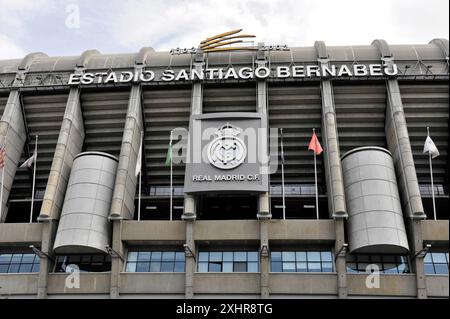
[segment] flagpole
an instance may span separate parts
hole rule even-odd
[[[432,198],[433,208],[433,214],[434,220],[437,220],[436,211],[435,199],[434,188],[433,170],[432,167],[432,156],[431,152],[428,152],[429,158],[430,173],[431,181]],[[430,136],[429,131],[429,127],[427,127],[427,134],[428,138]]]
[[[172,136],[173,130],[171,130],[170,135],[170,144],[169,142],[170,152],[170,221],[172,221],[173,217],[173,162],[172,143]]]
[[[141,219],[141,193],[142,185],[141,181],[142,177],[142,166],[141,166],[139,172],[139,185],[138,204],[138,221],[142,220]],[[142,151],[143,139],[143,131],[141,131],[141,138],[140,147],[141,157],[141,161],[142,163],[142,157],[143,149]],[[141,165],[142,164],[140,162],[139,165]]]
[[[319,214],[318,197],[317,172],[317,163],[316,156],[316,152],[315,150],[313,151],[314,155],[314,166],[315,184],[315,193],[316,211],[316,215],[317,221],[319,218]],[[315,128],[313,128],[313,134],[315,134]]]
[[[34,164],[33,172],[32,191],[31,205],[30,214],[30,223],[32,223],[33,215],[34,204],[35,190],[36,171],[37,155],[38,139],[38,135],[36,135],[35,148],[33,156],[34,156],[34,160],[33,158]]]
[[[286,218],[286,214],[285,209],[286,211],[285,196],[285,189],[284,162],[284,154],[283,135],[283,130],[282,128],[280,129],[281,135],[281,159],[282,181],[282,202],[283,216],[283,220],[287,219]]]

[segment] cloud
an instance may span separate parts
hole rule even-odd
[[[25,51],[20,47],[16,44],[9,38],[6,35],[0,34],[0,59],[4,59],[23,58],[25,55]]]

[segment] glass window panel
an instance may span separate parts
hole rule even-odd
[[[39,272],[40,268],[40,264],[39,263],[35,263],[34,265],[33,263],[32,272],[36,273],[34,272]]]
[[[431,253],[427,253],[424,258],[424,262],[428,262],[430,263],[432,262],[432,258]]]
[[[382,263],[382,259],[381,256],[377,255],[372,255],[370,259],[372,263]]]
[[[321,270],[321,263],[319,262],[308,262],[308,271],[313,272],[320,272]]]
[[[136,272],[136,263],[134,262],[128,262],[126,266],[126,270],[124,271],[129,272]]]
[[[223,272],[233,272],[233,262],[224,262],[223,265]]]
[[[370,263],[370,256],[368,255],[357,255],[355,256],[357,261],[360,262],[366,263]]]
[[[33,263],[35,256],[35,254],[24,254],[22,258],[22,263]],[[445,256],[444,257],[445,259]]]
[[[223,261],[225,261],[232,262],[233,260],[233,254],[234,256],[233,252],[223,252]]]
[[[322,251],[321,254],[321,258],[322,262],[331,262],[332,260],[332,253],[328,251]]]
[[[296,265],[296,271],[299,272],[306,272],[308,271],[307,267],[307,263],[305,262],[297,262]]]
[[[138,261],[142,262],[146,262],[150,261],[151,256],[151,252],[141,251],[138,254]]]
[[[383,262],[386,263],[396,263],[397,261],[397,260],[396,256],[388,255],[384,255],[383,258]]]
[[[447,263],[445,253],[432,253],[432,258],[434,263]]]
[[[208,267],[209,272],[221,272],[222,270],[222,263],[220,262],[210,262],[209,265],[209,269]]]
[[[320,252],[315,252],[309,251],[308,250],[307,255],[308,262],[320,262]]]
[[[301,261],[302,262],[306,262],[306,252],[302,251],[298,252],[296,252],[296,260],[297,262]]]
[[[161,264],[161,272],[173,272],[174,267],[174,263],[173,261],[171,262],[164,262],[164,260]]]
[[[20,273],[27,273],[31,272],[32,268],[33,265],[31,264],[21,264],[19,270]]]
[[[11,263],[20,263],[22,258],[22,254],[13,254],[12,258]]]
[[[283,252],[282,253],[282,258],[283,262],[287,262],[291,261],[291,262],[295,261],[295,252],[285,251]]]
[[[92,256],[92,263],[103,263],[105,259],[103,255],[96,255]]]
[[[149,270],[149,263],[147,262],[138,262],[136,267],[136,272],[148,272]]]
[[[64,260],[66,260],[66,264],[76,263],[80,263],[81,261],[81,256],[79,255],[71,255],[69,256],[65,256],[68,257]]]
[[[128,255],[128,261],[137,261],[138,256],[138,252],[134,251],[133,252],[129,252]]]
[[[161,264],[161,262],[159,261],[151,261],[150,266],[150,272],[160,272]]]
[[[243,262],[247,261],[247,253],[245,252],[234,252],[234,262]]]
[[[208,261],[209,257],[209,253],[207,252],[199,252],[199,261]]]
[[[221,262],[222,260],[222,252],[210,252],[209,259],[210,257],[209,261],[212,262]]]
[[[357,266],[356,263],[347,263],[347,272],[358,272]]]
[[[361,272],[366,272],[367,267],[371,264],[368,263],[358,263],[358,270]]]
[[[91,257],[93,256],[89,255],[81,255],[81,262],[86,263],[90,263],[91,261]]]
[[[257,272],[259,271],[258,266],[258,262],[248,262],[247,265],[247,272]]]
[[[433,274],[435,273],[434,269],[433,264],[429,263],[425,263],[424,266],[424,270],[425,274]]]
[[[282,272],[282,263],[278,261],[272,261],[271,266],[271,272]]]
[[[295,272],[296,268],[296,263],[294,262],[283,262],[283,266],[282,264],[283,270],[281,271],[286,272]]]
[[[176,262],[175,263],[175,267],[174,272],[184,272],[185,270],[185,265],[184,261],[182,262],[178,261]]]
[[[406,264],[402,263],[403,264],[399,264],[397,268],[398,268],[399,273],[407,273],[409,272],[408,268]]]
[[[447,264],[435,264],[434,267],[435,265],[435,270],[436,274],[447,274],[449,273]]]
[[[208,263],[206,262],[199,262],[198,267],[198,271],[201,272],[208,272]]]
[[[258,259],[258,252],[254,251],[256,252],[248,252],[247,257],[248,257],[248,261],[256,261],[257,263]]]
[[[0,264],[9,264],[11,262],[12,254],[4,254],[0,255]]]
[[[281,257],[281,252],[271,252],[271,260],[274,262],[278,262],[282,260]]]
[[[175,259],[177,261],[184,261],[185,259],[185,253],[183,252],[176,252]]]
[[[234,262],[234,272],[246,272],[247,270],[247,263],[245,262]]]
[[[154,262],[154,261],[156,262],[161,261],[161,259],[162,253],[160,252],[154,252],[156,251],[152,252],[151,257],[151,261]]]
[[[384,263],[384,273],[398,273],[398,271],[397,264],[391,263]]]
[[[174,261],[175,257],[175,252],[163,252],[162,255],[162,261],[165,262]]]
[[[11,264],[8,271],[10,273],[18,273],[20,266],[20,264]]]
[[[9,264],[0,264],[0,273],[7,273],[9,268]]]
[[[322,263],[322,272],[333,272],[333,264],[330,262],[326,262]]]

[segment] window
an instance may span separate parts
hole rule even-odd
[[[209,252],[199,252],[198,257],[198,272],[259,272],[259,255],[257,251],[211,251]]]
[[[273,251],[271,254],[271,271],[274,272],[333,272],[333,260],[331,251]]]
[[[128,272],[185,272],[185,256],[184,252],[168,251],[159,251],[137,250],[133,250],[128,253],[128,256],[125,271]]]
[[[111,259],[109,255],[95,254],[91,255],[60,255],[56,257],[55,272],[69,272],[74,268],[70,265],[74,265],[78,267],[80,272],[105,272],[111,270]]]
[[[424,264],[425,274],[448,274],[449,272],[449,267],[448,269],[449,261],[449,253],[447,252],[430,252],[425,256],[424,260]]]
[[[352,273],[365,273],[371,270],[366,268],[370,265],[376,265],[378,268],[380,273],[391,274],[401,274],[410,272],[409,261],[407,256],[385,255],[349,255],[347,258],[347,272]]]
[[[18,253],[2,253],[0,256],[0,273],[35,273],[39,272],[40,258],[34,254]]]

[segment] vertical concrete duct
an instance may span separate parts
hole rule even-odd
[[[105,153],[97,152],[85,152],[77,155],[74,160],[66,192],[56,237],[54,248],[55,252],[59,254],[82,253],[98,253],[106,252],[105,246],[110,244],[111,231],[108,217],[111,203],[118,160],[113,156]]]
[[[342,156],[342,164],[347,207],[349,216],[348,223],[348,232],[350,251],[354,253],[381,253],[404,254],[409,250],[394,167],[393,161],[389,151],[379,147],[362,147],[351,150]]]

